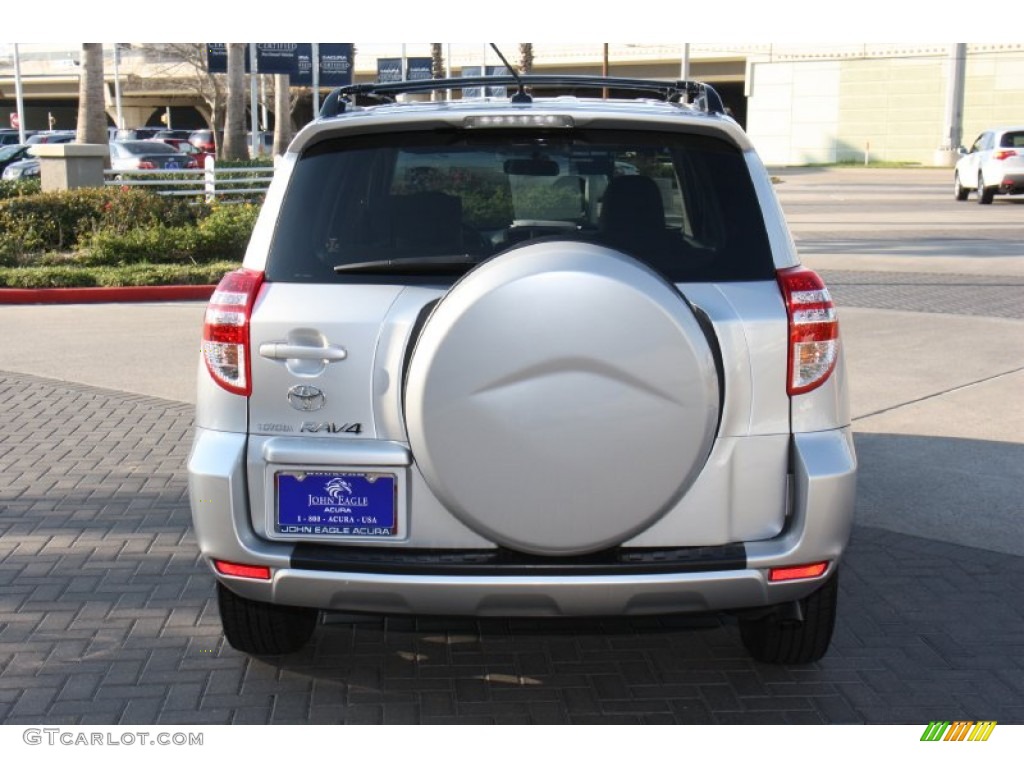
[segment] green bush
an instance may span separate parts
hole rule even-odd
[[[0,180],[0,200],[37,194],[41,191],[41,181],[37,178],[13,180]]]
[[[158,263],[176,263],[193,261],[192,257],[198,237],[195,227],[169,227],[158,226],[131,230],[125,233],[103,230],[96,232],[73,258],[80,264],[92,266],[116,266],[143,262]]]
[[[243,160],[223,160],[219,159],[215,162],[218,168],[273,168],[273,162],[265,158],[252,158]]]
[[[34,267],[0,268],[0,287],[11,288],[77,287],[88,287],[97,285],[95,271],[86,267],[74,266],[50,266],[48,267]]]
[[[225,273],[239,267],[239,262],[221,261],[202,265],[178,264],[137,264],[119,267],[59,266],[7,268],[0,267],[0,288],[22,288],[103,287],[150,285],[205,285],[216,284]]]
[[[201,212],[191,207],[187,201],[178,198],[162,197],[139,189],[89,188],[16,197],[0,201],[0,256],[5,262],[48,251],[71,251],[99,230],[125,234],[136,229],[157,226],[181,226],[195,222]]]
[[[243,257],[257,219],[260,210],[258,206],[246,203],[214,206],[208,215],[199,221],[196,230],[198,240],[194,257],[198,261],[221,259],[239,259]]]
[[[259,209],[251,204],[213,206],[194,226],[153,226],[132,229],[126,232],[103,230],[94,233],[76,258],[79,263],[89,265],[125,265],[143,262],[169,264],[174,263],[190,263],[194,264],[243,258]]]

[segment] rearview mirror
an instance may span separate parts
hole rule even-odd
[[[527,159],[514,159],[506,160],[503,165],[504,173],[508,175],[550,177],[559,175],[559,164],[553,160],[534,158]]]

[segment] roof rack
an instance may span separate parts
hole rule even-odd
[[[492,75],[488,76],[352,84],[334,89],[325,100],[320,112],[320,117],[334,117],[345,112],[360,97],[383,103],[393,103],[398,94],[477,88],[511,86],[537,88],[603,88],[651,93],[667,102],[684,102],[690,104],[699,111],[709,114],[726,114],[719,92],[704,82],[682,80],[672,81],[572,75]],[[530,97],[518,91],[510,97],[513,102],[531,101]]]

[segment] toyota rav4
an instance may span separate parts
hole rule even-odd
[[[800,265],[767,172],[712,87],[700,83],[516,75],[500,77],[349,86],[328,96],[320,117],[299,133],[279,166],[240,269],[225,276],[210,300],[203,334],[194,443],[189,460],[191,505],[198,544],[216,579],[225,635],[233,647],[254,655],[295,652],[314,635],[320,611],[487,616],[593,616],[725,612],[736,615],[743,645],[759,661],[809,663],[826,653],[836,616],[837,574],[852,522],[856,468],[836,311],[821,278]],[[483,97],[422,100],[474,88]]]

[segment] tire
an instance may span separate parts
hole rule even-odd
[[[835,624],[838,592],[838,570],[817,591],[800,601],[803,614],[803,621],[784,620],[777,614],[757,619],[740,619],[740,631],[743,644],[753,658],[758,661],[775,664],[806,664],[820,660],[827,652]]]
[[[969,194],[969,189],[962,186],[959,175],[957,172],[954,181],[954,193],[956,201],[967,201]]]
[[[438,500],[465,525],[487,539],[515,551],[544,556],[582,555],[615,546],[653,525],[684,496],[703,469],[716,435],[720,398],[718,374],[709,342],[691,306],[675,287],[632,257],[592,243],[556,241],[526,245],[493,257],[463,277],[435,307],[417,339],[407,367],[404,420],[418,469]]]
[[[995,193],[995,189],[991,187],[986,187],[984,181],[982,174],[979,173],[977,192],[977,202],[982,205],[987,205],[992,203]]]
[[[316,609],[276,605],[250,600],[235,594],[222,584],[218,583],[218,605],[225,636],[232,647],[244,653],[257,656],[286,654],[298,651],[309,641],[317,624],[319,613]]]

